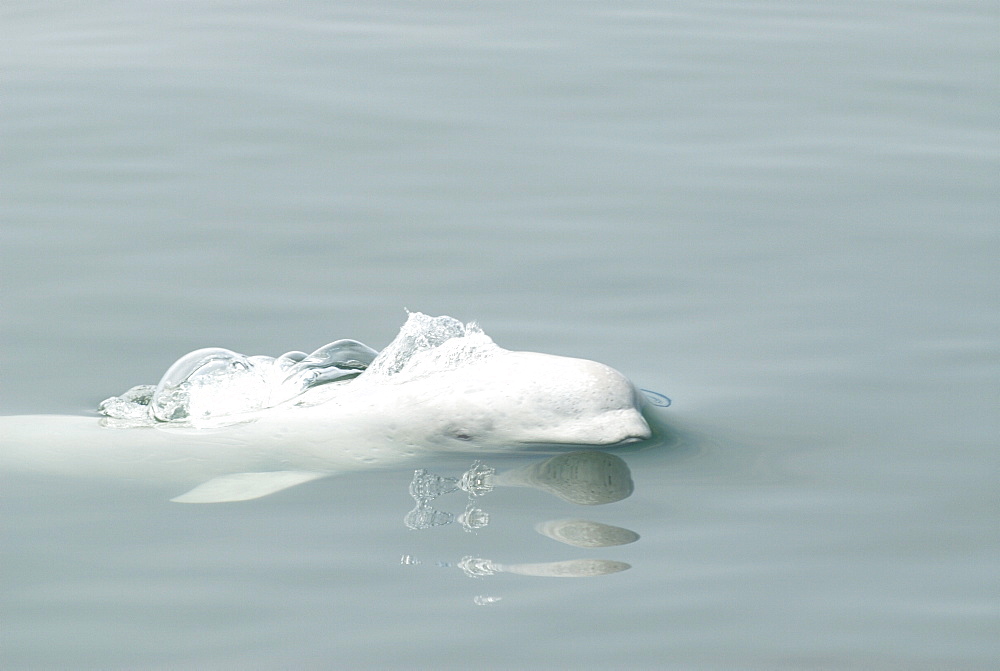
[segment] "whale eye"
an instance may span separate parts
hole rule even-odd
[[[488,439],[493,427],[492,421],[484,421],[480,418],[474,417],[461,422],[452,421],[442,427],[442,432],[446,439],[467,442],[474,442]]]

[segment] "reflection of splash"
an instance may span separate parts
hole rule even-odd
[[[408,528],[417,530],[450,524],[454,521],[454,515],[448,512],[440,511],[433,508],[423,502],[418,502],[417,506],[404,516],[404,523]]]
[[[476,460],[472,465],[461,477],[458,484],[459,488],[468,493],[474,497],[482,496],[490,492],[495,487],[494,482],[495,468],[485,465]]]
[[[473,600],[474,603],[481,606],[492,605],[502,600],[502,597],[489,596],[483,595],[477,595]]]
[[[458,521],[467,532],[488,526],[489,514],[474,505],[473,499],[493,490],[492,478],[496,470],[477,461],[459,478],[446,477],[431,473],[423,469],[416,470],[409,486],[409,493],[416,503],[415,508],[404,517],[404,523],[408,528],[417,530],[449,524],[457,519],[452,513],[436,510],[429,503],[437,498],[460,489],[469,494],[469,501],[464,512],[457,517]]]
[[[477,507],[470,501],[463,513],[458,516],[458,521],[466,531],[474,531],[486,527],[489,522],[489,513]]]

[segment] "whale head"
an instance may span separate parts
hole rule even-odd
[[[504,352],[499,355],[413,385],[399,406],[415,419],[411,426],[423,430],[419,440],[431,443],[439,449],[500,449],[539,445],[608,446],[649,439],[651,431],[639,408],[639,395],[630,381],[615,369],[593,361],[527,352]]]

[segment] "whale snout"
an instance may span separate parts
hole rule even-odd
[[[448,393],[415,396],[406,404],[426,415],[432,409],[440,418],[440,424],[435,424],[435,434],[447,437],[449,446],[456,440],[465,445],[475,445],[483,449],[543,445],[602,447],[633,443],[649,439],[653,433],[641,412],[642,399],[630,381],[613,368],[593,361],[528,352],[508,352],[456,371],[448,380]]]
[[[592,446],[610,446],[636,443],[650,438],[652,433],[648,423],[638,410],[630,408],[605,412],[595,418],[580,421],[574,425],[562,426],[560,439],[551,442]]]
[[[622,429],[625,436],[616,442],[624,444],[638,442],[649,439],[652,435],[652,431],[648,423],[639,411],[631,411]]]
[[[537,382],[530,395],[537,423],[527,431],[526,442],[541,442],[566,445],[605,446],[633,443],[648,439],[653,433],[640,411],[641,404],[638,392],[626,377],[609,366],[593,361],[519,352],[519,360],[529,364]]]

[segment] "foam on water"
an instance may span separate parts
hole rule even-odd
[[[245,355],[223,348],[204,348],[188,353],[170,366],[157,385],[140,385],[102,402],[98,408],[112,426],[129,427],[167,422],[198,426],[218,426],[245,420],[247,414],[289,402],[319,402],[330,398],[328,393],[308,401],[302,398],[306,392],[322,386],[329,392],[335,384],[340,389],[360,376],[375,382],[404,381],[479,360],[500,350],[476,324],[465,324],[449,316],[432,317],[412,311],[396,338],[381,353],[355,340],[341,339],[326,345],[309,354],[294,350],[278,357]]]

